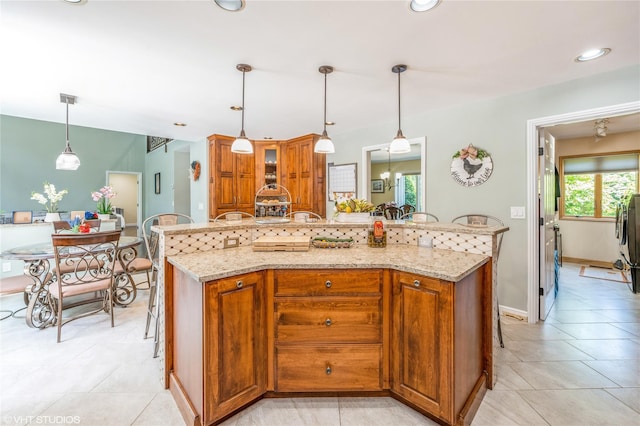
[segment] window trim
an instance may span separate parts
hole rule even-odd
[[[602,173],[598,172],[594,174],[594,199],[595,203],[594,210],[594,216],[569,216],[565,214],[565,198],[566,190],[565,185],[564,160],[571,158],[602,157],[629,154],[634,154],[640,156],[640,150],[628,150],[624,151],[604,152],[562,156],[558,157],[558,162],[559,176],[561,187],[561,193],[559,205],[559,219],[564,220],[592,221],[611,222],[615,221],[615,217],[602,217]],[[640,157],[639,159],[639,165],[636,171],[636,191],[640,191]]]

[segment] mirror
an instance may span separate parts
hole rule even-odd
[[[426,194],[424,189],[426,185],[426,137],[409,139],[412,149],[410,153],[404,154],[388,154],[389,143],[362,147],[362,165],[361,178],[362,184],[361,197],[366,199],[377,205],[384,202],[392,202],[415,205],[417,211],[426,211]],[[388,177],[380,174],[385,172],[389,172]],[[404,187],[404,191],[397,190]]]

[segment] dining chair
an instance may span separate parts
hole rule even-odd
[[[224,219],[225,220],[230,220],[230,218],[237,218],[237,220],[241,220],[243,217],[247,217],[255,220],[255,216],[249,213],[241,211],[231,211],[229,212],[225,212],[220,214],[214,218],[213,222],[217,222]]]
[[[403,214],[400,218],[402,220],[411,220],[414,222],[439,222],[439,218],[435,215],[427,212],[411,212]]]
[[[13,311],[4,309],[0,311],[3,316],[0,319],[3,320],[15,316],[16,313],[27,308],[29,301],[27,290],[33,283],[33,278],[27,275],[22,274],[20,275],[0,278],[0,295],[9,295],[23,293],[24,297],[25,307]]]
[[[399,207],[399,208],[402,212],[402,215],[406,215],[415,211],[416,210],[414,206],[409,204],[404,204]]]
[[[402,215],[402,211],[400,208],[392,206],[388,206],[384,208],[384,217],[388,220],[394,220],[399,219]]]
[[[451,220],[452,223],[458,223],[466,226],[475,227],[483,227],[499,225],[504,226],[504,222],[500,219],[493,216],[482,214],[477,214],[467,214],[458,216]],[[497,324],[499,341],[502,348],[504,348],[504,344],[502,334],[499,307],[499,302],[498,302],[497,317],[498,321]],[[497,264],[500,252],[502,240],[504,233],[499,233],[497,240],[497,245],[496,252],[494,256]]]
[[[287,216],[296,222],[318,221],[322,220],[322,216],[314,212],[310,211],[304,211],[291,211]]]
[[[80,234],[51,234],[54,253],[55,276],[48,288],[57,326],[57,342],[61,342],[61,332],[62,326],[74,320],[104,311],[110,313],[111,327],[114,327],[113,292],[113,279],[120,235],[120,231],[110,231],[106,232]],[[87,311],[82,310],[74,315],[63,317],[63,310],[96,303],[101,302],[99,308]],[[98,298],[75,297],[97,293]]]
[[[143,236],[149,268],[148,270],[149,288],[149,295],[146,324],[144,338],[148,338],[148,334],[152,318],[154,321],[154,347],[153,358],[157,357],[159,347],[158,330],[159,325],[158,320],[158,301],[159,294],[157,290],[157,272],[159,268],[159,234],[151,229],[154,226],[164,226],[175,225],[183,223],[194,223],[194,221],[190,216],[179,213],[163,213],[153,215],[148,217],[143,221],[142,228]]]

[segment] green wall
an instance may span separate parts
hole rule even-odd
[[[67,189],[69,192],[58,205],[60,211],[78,210],[95,210],[96,205],[90,194],[105,185],[106,179],[106,171],[144,172],[146,145],[146,136],[69,125],[70,146],[81,160],[81,165],[77,171],[63,171],[55,169],[55,160],[65,146],[65,124],[0,115],[0,209],[6,212],[17,210],[28,210],[41,211],[43,206],[30,199],[32,191],[43,193],[43,182],[47,181],[55,185],[57,190]],[[146,184],[143,188],[143,194],[149,190]]]

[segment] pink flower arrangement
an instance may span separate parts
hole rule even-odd
[[[91,194],[93,201],[97,202],[97,212],[100,214],[111,214],[113,210],[110,200],[118,194],[113,191],[113,189],[111,186],[105,186],[101,188],[100,187],[99,191],[93,192]]]

